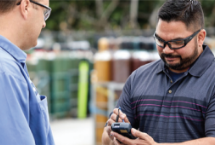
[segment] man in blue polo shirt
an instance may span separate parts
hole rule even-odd
[[[215,145],[215,65],[214,56],[209,47],[203,44],[206,34],[204,27],[204,15],[200,3],[196,0],[167,0],[160,9],[158,15],[158,22],[154,36],[157,45],[157,49],[161,58],[161,60],[145,65],[134,71],[128,79],[125,85],[116,107],[121,107],[122,111],[120,115],[119,123],[123,119],[132,125],[132,134],[138,138],[134,140],[130,139],[111,131],[111,124],[115,122],[118,114],[118,109],[114,109],[112,114],[107,122],[107,125],[104,129],[102,140],[104,145],[111,145],[109,144],[119,145],[123,144],[130,145],[155,145],[159,144],[166,145],[170,144],[183,145]]]
[[[35,1],[31,0],[0,0],[0,115],[1,113],[0,122],[0,145],[54,145],[51,129],[49,123],[49,117],[47,107],[47,100],[45,96],[40,96],[30,79],[28,73],[25,61],[26,61],[26,54],[22,51],[34,47],[37,43],[37,39],[41,31],[46,25],[45,21],[47,20],[52,9],[48,7],[50,1],[46,0]]]

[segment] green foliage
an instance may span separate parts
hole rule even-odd
[[[98,30],[99,24],[101,17],[111,4],[112,0],[103,0],[103,7],[102,5],[103,12],[99,17],[97,13],[96,0],[60,0],[54,1],[56,0],[50,0],[50,6],[52,9],[52,13],[49,20],[47,22],[47,29],[52,30]],[[116,8],[112,11],[110,15],[107,19],[104,25],[99,26],[103,29],[117,29],[121,28],[123,29],[129,27],[130,9],[131,0],[120,0]],[[161,6],[164,1],[162,0],[139,0],[139,3],[137,21],[140,29],[149,24],[149,19],[154,9]],[[215,20],[214,21],[215,13],[215,0],[200,0],[205,14],[206,26],[214,26]]]
[[[207,1],[203,0],[205,1],[202,0],[201,2],[205,16],[208,17],[212,15],[212,12],[211,14],[213,7],[214,9],[215,3],[215,1],[213,0],[205,0]]]

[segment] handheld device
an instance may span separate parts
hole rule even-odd
[[[135,139],[137,138],[133,136],[131,132],[131,130],[132,126],[128,123],[125,123],[123,119],[122,121],[124,122],[118,122],[119,114],[119,110],[121,110],[120,106],[118,110],[118,112],[117,119],[116,117],[116,122],[114,123],[112,123],[111,128],[111,130],[120,134],[131,139]]]
[[[122,122],[115,122],[117,123],[112,123],[111,127],[112,131],[116,132],[122,135],[131,139],[135,139],[137,138],[133,136],[131,132],[131,130],[132,126],[128,123]]]

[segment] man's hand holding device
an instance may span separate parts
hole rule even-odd
[[[128,119],[124,113],[123,114],[120,107],[115,109],[114,109],[113,113],[108,121],[108,125],[112,127],[107,129],[110,131],[109,136],[114,142],[114,145],[129,145],[133,144],[148,145],[156,145],[158,144],[154,141],[152,137],[147,134],[133,128],[132,127]]]

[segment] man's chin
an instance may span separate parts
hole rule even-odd
[[[182,67],[180,63],[165,63],[165,65],[169,68],[176,70],[181,70],[182,68],[180,67]]]
[[[36,47],[37,45],[37,41],[36,43],[31,45],[22,47],[21,49],[24,50],[29,50]]]
[[[37,46],[37,40],[31,47],[31,48],[29,49],[34,48]]]
[[[180,65],[180,62],[170,61],[165,61],[165,64],[168,66],[176,67]]]
[[[173,65],[179,63],[180,63],[180,58],[165,58],[166,63],[173,64]]]

